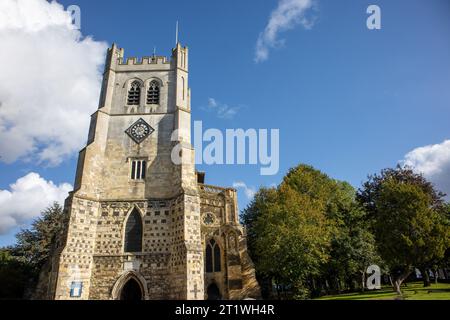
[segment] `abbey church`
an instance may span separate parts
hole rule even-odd
[[[259,298],[260,292],[252,262],[247,252],[245,229],[239,222],[236,189],[205,185],[205,173],[196,171],[193,161],[173,162],[173,149],[182,158],[195,159],[194,150],[191,144],[191,111],[188,72],[188,48],[177,43],[170,58],[159,56],[124,59],[124,51],[115,45],[108,50],[98,111],[92,115],[87,145],[80,151],[74,187],[64,205],[68,218],[61,236],[55,243],[55,252],[47,276],[41,278],[40,288],[44,299],[84,300],[89,299],[141,300],[158,299],[234,299]]]

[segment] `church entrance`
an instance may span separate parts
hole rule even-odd
[[[135,279],[131,278],[126,283],[123,287],[123,288],[120,295],[120,300],[143,300],[143,296],[141,287]]]
[[[221,300],[222,298],[220,291],[218,287],[215,283],[213,283],[209,285],[207,289],[207,300]]]

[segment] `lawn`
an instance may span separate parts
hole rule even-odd
[[[424,288],[422,282],[414,282],[412,283],[407,283],[407,285],[402,287],[403,299],[408,300],[450,300],[450,284],[444,283],[433,284],[429,287]],[[318,300],[393,300],[401,298],[393,291],[391,286],[383,286],[381,290],[369,291],[336,295],[325,296],[317,299]]]

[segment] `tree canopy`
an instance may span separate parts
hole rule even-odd
[[[290,170],[278,188],[267,189],[263,188],[259,190],[250,204],[243,212],[243,221],[248,230],[249,249],[255,262],[257,270],[262,276],[269,277],[279,284],[287,285],[298,298],[307,297],[332,287],[337,289],[354,280],[356,275],[361,276],[370,261],[376,260],[373,237],[367,232],[363,222],[364,212],[355,200],[355,190],[348,183],[335,180],[310,166],[302,165]]]
[[[380,255],[388,265],[395,279],[395,289],[399,294],[401,284],[413,270],[414,267],[421,268],[430,264],[434,260],[443,258],[446,250],[450,245],[450,234],[448,214],[448,207],[443,200],[444,194],[436,190],[433,185],[420,174],[414,172],[409,168],[398,167],[394,169],[385,169],[378,175],[370,176],[368,180],[359,191],[357,197],[371,219],[373,233],[374,233]]]
[[[401,167],[383,169],[381,173],[370,176],[358,192],[347,182],[335,180],[310,166],[300,165],[289,171],[278,188],[260,188],[253,200],[243,212],[242,219],[247,228],[249,249],[259,276],[272,281],[291,291],[292,297],[302,298],[330,293],[364,288],[366,268],[375,263],[393,278],[394,287],[400,294],[400,285],[416,267],[421,269],[431,268],[448,263],[450,240],[450,205],[445,203],[443,194],[421,175],[409,168]]]
[[[41,216],[36,219],[32,224],[30,228],[21,230],[16,236],[17,241],[15,245],[7,248],[0,249],[0,299],[20,299],[25,297],[29,298],[32,294],[40,272],[45,263],[49,261],[56,242],[60,235],[63,229],[66,216],[59,204],[55,202],[41,213]]]

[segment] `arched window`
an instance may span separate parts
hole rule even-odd
[[[216,243],[213,250],[214,256],[214,272],[220,272],[221,270],[221,254],[219,245]]]
[[[135,208],[130,215],[126,223],[125,230],[125,241],[124,252],[142,252],[142,221],[140,213]]]
[[[184,101],[185,99],[185,80],[183,76],[182,78],[182,97]]]
[[[213,261],[212,248],[210,244],[208,243],[206,246],[205,262],[206,266],[206,272],[208,273],[213,272]]]
[[[216,240],[211,239],[206,246],[205,260],[206,268],[206,272],[220,272],[221,270],[221,253],[219,245],[214,241]]]
[[[134,81],[131,85],[131,86],[128,93],[128,97],[127,104],[130,105],[139,105],[140,103],[140,99],[141,85],[139,81]]]
[[[160,89],[159,85],[157,81],[152,81],[150,84],[147,94],[147,104],[159,104],[160,102]]]

